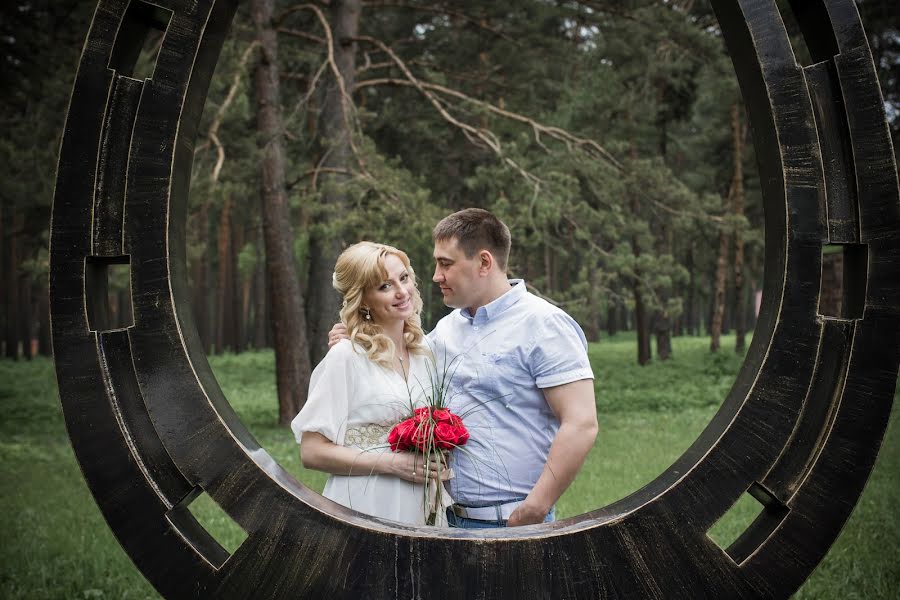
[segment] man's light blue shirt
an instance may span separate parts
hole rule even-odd
[[[457,309],[442,319],[428,336],[435,350],[439,370],[446,364],[450,365],[452,391],[451,410],[462,417],[470,433],[470,442],[453,452],[454,479],[449,482],[449,491],[455,501],[470,505],[520,499],[528,495],[540,476],[560,422],[547,403],[541,389],[594,378],[587,354],[587,342],[581,327],[562,310],[527,291],[523,280],[510,280],[510,290],[472,315],[465,309]]]

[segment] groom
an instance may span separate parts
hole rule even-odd
[[[573,481],[596,437],[598,429],[592,371],[588,360],[586,339],[579,325],[565,312],[527,291],[523,280],[508,280],[506,273],[511,243],[508,227],[488,211],[472,208],[453,213],[439,222],[433,231],[435,267],[433,279],[440,287],[445,305],[457,309],[442,319],[429,337],[438,351],[438,364],[458,356],[453,381],[454,394],[450,409],[465,416],[471,437],[464,449],[452,453],[455,478],[450,481],[450,493],[456,502],[448,511],[448,524],[460,528],[484,528],[525,525],[553,521],[555,503]]]

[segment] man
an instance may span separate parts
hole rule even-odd
[[[463,416],[472,436],[465,447],[453,453],[454,478],[450,482],[450,494],[456,500],[447,517],[451,526],[473,528],[516,526],[553,521],[555,503],[573,480],[595,440],[598,429],[591,368],[588,360],[586,338],[577,323],[560,309],[526,291],[524,280],[507,280],[506,272],[511,243],[508,227],[486,210],[472,208],[453,213],[438,223],[433,232],[435,267],[433,279],[440,287],[445,305],[457,309],[442,319],[429,336],[437,350],[438,363],[453,360],[453,396],[450,409]],[[340,331],[332,329],[332,339]]]

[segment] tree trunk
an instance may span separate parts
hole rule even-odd
[[[581,254],[576,252],[574,236],[574,227],[570,224],[568,225],[566,239],[566,254],[563,258],[562,263],[562,268],[557,267],[558,279],[558,287],[559,291],[565,293],[571,288],[572,281],[577,279],[581,264]],[[560,256],[558,251],[555,256]]]
[[[695,336],[699,334],[699,329],[695,320],[696,286],[696,267],[694,257],[694,245],[691,240],[688,247],[686,259],[686,267],[689,274],[688,287],[684,313],[685,326],[689,335]]]
[[[672,353],[671,336],[672,324],[668,306],[668,302],[671,295],[671,289],[667,287],[660,287],[658,295],[661,306],[655,312],[653,320],[657,347],[657,356],[659,360],[666,360],[670,358]],[[669,229],[664,223],[660,228],[657,238],[656,250],[659,256],[672,254],[672,240]]]
[[[639,283],[633,282],[632,289],[635,303],[634,316],[637,339],[638,364],[643,366],[649,363],[652,357],[651,352],[650,340],[649,321],[642,295],[639,288]]]
[[[636,269],[637,275],[630,280],[635,304],[634,311],[635,327],[637,338],[637,356],[638,364],[643,366],[649,363],[652,357],[650,342],[649,320],[641,289],[640,272]],[[642,253],[637,233],[632,236],[631,244],[634,257],[638,259]],[[640,203],[635,196],[632,200],[632,212],[636,219],[640,211]]]
[[[19,337],[22,345],[22,353],[25,358],[29,360],[33,358],[34,353],[32,343],[34,337],[33,326],[33,317],[35,313],[31,294],[32,283],[26,275],[22,274],[18,278],[20,298],[19,303],[20,308],[18,325],[20,329]]]
[[[282,143],[283,125],[280,102],[277,36],[272,20],[274,0],[250,0],[250,10],[262,51],[254,73],[261,169],[263,227],[266,252],[266,272],[271,290],[271,306],[276,364],[276,377],[279,405],[279,424],[288,424],[302,407],[306,399],[311,371],[306,336],[306,326],[303,295],[299,283],[293,249],[293,235],[285,183],[285,169]]]
[[[230,253],[233,272],[231,294],[234,336],[234,352],[239,353],[246,349],[246,337],[245,333],[247,320],[245,316],[245,312],[249,295],[249,288],[244,281],[250,278],[243,278],[240,269],[239,260],[241,251],[245,242],[245,229],[242,220],[233,218],[231,222],[232,228]]]
[[[746,306],[744,288],[744,245],[742,228],[738,227],[734,233],[734,303],[732,311],[736,335],[735,352],[742,355],[745,350],[746,346],[745,338],[746,326]],[[744,211],[743,158],[744,132],[740,117],[741,107],[740,103],[734,102],[731,108],[731,120],[733,137],[734,169],[732,186],[733,192],[733,212],[736,217],[743,217]]]
[[[199,336],[205,352],[210,354],[212,345],[210,322],[210,314],[208,298],[209,276],[209,264],[207,258],[207,250],[199,253],[193,265],[193,294],[192,307]],[[197,213],[195,224],[197,243],[206,248],[209,242],[208,209],[209,200],[204,198]]]
[[[17,359],[20,333],[19,324],[21,313],[19,306],[20,296],[19,292],[18,271],[19,261],[17,243],[17,231],[22,227],[22,215],[13,209],[10,221],[12,225],[5,233],[3,240],[5,245],[4,258],[6,309],[5,353],[8,358]]]
[[[588,321],[586,324],[586,335],[589,341],[599,341],[601,325],[599,306],[599,295],[596,289],[597,281],[597,274],[599,270],[595,263],[588,268],[588,290],[587,307]]]
[[[5,327],[8,317],[6,312],[9,300],[9,289],[7,278],[7,267],[6,262],[7,252],[6,248],[5,219],[6,213],[4,210],[4,204],[0,200],[0,283],[3,287],[3,290],[0,294],[0,311],[2,311],[2,315],[0,315],[0,323],[3,327],[3,338],[0,342],[0,357],[6,356],[6,329]]]
[[[715,260],[711,265],[710,270],[708,274],[709,280],[708,288],[709,292],[708,303],[708,309],[706,312],[706,318],[705,327],[706,335],[712,336],[712,323],[716,308],[715,303],[715,297],[717,266],[718,264]]]
[[[267,347],[268,307],[267,285],[265,271],[264,237],[262,231],[262,224],[260,221],[256,229],[257,240],[255,245],[256,251],[256,262],[253,280],[253,302],[254,306],[252,346],[257,349]]]
[[[672,322],[667,309],[663,308],[655,313],[654,323],[657,352],[657,356],[659,360],[666,360],[670,358],[672,354],[672,344],[671,340],[672,334]]]
[[[41,356],[52,356],[52,351],[49,313],[49,293],[47,285],[47,280],[45,277],[44,284],[38,287],[38,301],[37,305],[38,313],[37,317],[39,330],[38,337],[38,351]]]
[[[723,318],[721,333],[723,336],[728,334],[733,330],[732,319],[733,315],[732,311],[733,305],[733,287],[728,285],[730,263],[726,265],[726,282]]]
[[[720,338],[722,331],[724,316],[728,245],[728,235],[724,228],[719,232],[719,244],[713,291],[710,325],[710,333],[711,339],[710,350],[714,352],[720,348]]]
[[[8,320],[7,312],[9,300],[9,288],[7,274],[7,266],[6,261],[8,254],[6,246],[6,222],[5,218],[7,215],[2,201],[0,201],[0,283],[4,287],[0,293],[0,311],[2,311],[2,316],[0,316],[0,324],[3,328],[3,338],[0,342],[0,356],[5,357],[7,344],[6,337],[6,324]]]
[[[233,279],[233,254],[231,248],[231,220],[232,200],[231,195],[227,195],[221,209],[217,231],[218,270],[216,299],[217,333],[217,347],[219,351],[234,350]]]
[[[636,266],[635,273],[630,282],[635,303],[634,312],[634,324],[637,340],[637,356],[638,364],[642,366],[648,364],[652,358],[650,340],[649,321],[641,289],[641,270]],[[625,120],[632,132],[629,152],[631,159],[637,159],[637,149],[633,139],[637,136],[633,130],[633,121],[630,112],[626,111]],[[631,192],[630,208],[634,219],[639,219],[641,206],[637,190]],[[642,251],[638,234],[635,230],[631,237],[632,252],[637,265]]]
[[[668,360],[672,354],[671,335],[672,324],[669,312],[668,303],[672,290],[667,287],[660,287],[657,292],[658,299],[660,305],[654,312],[652,320],[657,346],[657,356],[659,360]],[[667,84],[664,78],[658,82],[657,97],[658,109],[657,118],[659,154],[665,163],[667,157],[667,126],[668,114],[666,104]],[[655,248],[658,257],[672,253],[672,244],[669,229],[664,221],[657,228]]]
[[[265,280],[265,302],[264,302],[266,318],[263,322],[264,340],[264,347],[274,349],[275,345],[274,336],[274,316],[272,298],[273,294],[272,287],[272,283],[268,274]],[[306,355],[309,355],[308,345],[306,351]]]
[[[612,337],[618,332],[619,308],[618,303],[612,298],[610,298],[607,305],[607,309],[606,328],[608,337]]]
[[[684,317],[684,312],[682,311],[677,317],[673,319],[672,328],[672,337],[683,337],[685,328]],[[685,294],[682,286],[677,293],[678,296],[683,298]]]
[[[253,345],[254,342],[249,335],[252,330],[251,311],[253,286],[255,275],[247,277],[241,282],[241,324],[242,334],[240,351],[246,350],[249,345]]]
[[[350,175],[345,173],[325,172],[320,177],[321,187],[318,222],[328,225],[311,230],[309,252],[309,277],[307,287],[310,291],[307,307],[308,335],[312,363],[318,363],[327,352],[327,333],[339,317],[340,297],[332,286],[332,275],[337,258],[343,247],[341,229],[338,225],[343,207],[347,204],[345,196]],[[323,168],[349,171],[355,158],[352,146],[352,123],[354,109],[351,96],[356,81],[356,43],[351,40],[358,36],[361,0],[331,0],[330,9],[334,58],[341,76],[341,82],[329,71],[318,131],[320,136]]]
[[[758,315],[756,311],[757,294],[761,294],[761,290],[758,289],[756,283],[761,277],[761,256],[757,253],[753,251],[750,255],[750,277],[748,278],[752,283],[749,289],[748,298],[749,311],[747,327],[748,330],[754,330],[758,320]]]

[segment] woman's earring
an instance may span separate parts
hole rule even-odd
[[[371,314],[369,309],[368,308],[364,308],[365,313],[364,318],[368,321],[372,320],[371,319]]]

